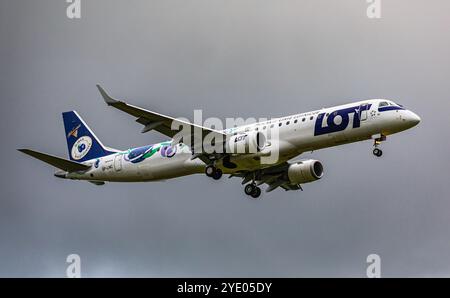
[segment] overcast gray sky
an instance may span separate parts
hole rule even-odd
[[[265,1],[230,0],[82,1],[81,20],[68,20],[65,0],[15,1],[1,0],[0,5],[1,118],[0,241],[0,276],[65,276],[67,254],[76,253],[81,256],[82,276],[216,277],[354,277],[365,277],[367,254],[376,253],[381,256],[382,276],[450,276],[450,198],[447,187],[449,182],[450,2],[443,0],[382,0],[382,20],[367,19],[365,0]],[[149,109],[174,116],[193,118],[193,109],[202,109],[204,117],[276,117],[368,98],[391,98],[419,114],[423,120],[418,127],[391,137],[383,144],[384,156],[380,159],[372,157],[370,141],[304,154],[305,158],[317,158],[323,162],[326,172],[322,180],[304,186],[305,192],[275,191],[257,201],[247,199],[237,178],[214,181],[200,174],[161,183],[111,184],[99,187],[84,182],[64,181],[53,177],[53,169],[16,151],[20,147],[28,147],[64,157],[67,153],[61,111],[77,110],[105,144],[121,149],[166,140],[155,132],[140,134],[141,126],[131,117],[105,105],[94,86],[100,82],[112,95]]]

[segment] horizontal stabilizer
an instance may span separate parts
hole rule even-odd
[[[69,172],[82,171],[86,170],[90,168],[90,166],[79,163],[72,161],[67,160],[62,158],[46,154],[28,149],[19,149],[17,150],[33,157],[53,166],[62,170]]]

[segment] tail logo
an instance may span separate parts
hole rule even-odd
[[[83,158],[88,153],[92,146],[92,139],[88,136],[82,136],[76,141],[72,147],[71,154],[72,158],[75,160],[79,160]]]
[[[67,138],[70,138],[72,136],[76,138],[78,137],[78,130],[81,126],[81,124],[80,124],[74,128],[68,133]]]

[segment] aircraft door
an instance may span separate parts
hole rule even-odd
[[[122,167],[122,155],[117,155],[114,160],[114,169],[117,171],[121,171]]]
[[[368,116],[368,104],[366,103],[362,104],[361,104],[359,108],[359,115],[360,121],[364,121],[367,120]]]

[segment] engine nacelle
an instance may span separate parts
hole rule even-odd
[[[247,133],[231,136],[225,144],[226,148],[225,147],[226,152],[234,154],[239,153],[257,153],[261,151],[265,148],[266,144],[266,139],[265,135],[261,132],[252,131]]]
[[[321,162],[317,160],[306,160],[304,161],[298,162],[290,165],[287,172],[289,181],[294,184],[301,184],[315,181],[323,177],[323,166]]]

